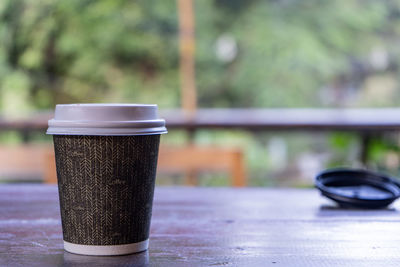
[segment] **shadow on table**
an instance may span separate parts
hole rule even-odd
[[[344,207],[337,205],[333,204],[329,205],[325,204],[326,205],[321,205],[319,209],[318,208],[317,216],[325,217],[344,216],[394,216],[392,215],[398,216],[400,212],[396,209],[390,206],[386,208],[378,209],[364,209],[349,207]]]
[[[149,252],[145,250],[145,252],[134,254],[122,256],[88,256],[80,255],[64,252],[63,259],[63,266],[70,266],[72,267],[77,266],[81,267],[88,266],[104,267],[121,266],[133,266],[142,267],[149,266]]]

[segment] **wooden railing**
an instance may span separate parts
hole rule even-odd
[[[358,109],[311,109],[306,109],[199,109],[194,113],[186,113],[179,109],[166,109],[160,111],[161,117],[165,118],[169,129],[185,129],[189,130],[206,129],[233,129],[231,128],[253,131],[288,130],[315,131],[325,130],[330,131],[388,131],[400,129],[400,108]],[[17,130],[22,132],[39,131],[45,131],[47,127],[47,122],[52,116],[52,112],[41,112],[33,115],[27,118],[15,119],[9,119],[0,117],[0,130]]]
[[[362,149],[360,157],[364,163],[368,157],[367,148],[372,135],[380,134],[387,131],[400,131],[400,108],[386,108],[384,109],[200,109],[195,113],[188,114],[179,109],[169,110],[160,110],[160,116],[166,119],[168,130],[183,129],[193,134],[200,129],[239,129],[249,131],[351,131],[359,133]],[[168,169],[182,169],[187,175],[186,184],[195,184],[192,174],[203,168],[215,169],[219,166],[223,169],[227,169],[231,174],[231,184],[237,186],[242,186],[246,184],[246,173],[244,165],[243,153],[235,148],[229,149],[221,148],[199,147],[192,143],[188,147],[160,150],[160,167]],[[0,118],[0,131],[12,130],[17,131],[23,136],[23,140],[28,144],[32,132],[44,132],[47,128],[47,122],[52,116],[52,112],[45,112],[36,114],[24,119],[14,119]],[[6,154],[3,158],[3,166],[6,162]],[[32,152],[29,146],[21,149],[27,149]],[[27,154],[21,151],[20,155]],[[9,153],[3,148],[3,152]],[[46,173],[53,173],[53,170]]]

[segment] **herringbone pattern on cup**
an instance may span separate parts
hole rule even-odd
[[[159,141],[160,135],[134,136],[91,136],[53,135],[54,142],[63,232],[64,240],[75,244],[96,245],[116,245],[134,243],[148,239],[154,187]]]

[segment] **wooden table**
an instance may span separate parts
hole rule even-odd
[[[57,191],[56,186],[44,185],[1,185],[0,190],[0,266],[193,266],[400,266],[400,216],[398,203],[391,208],[383,210],[345,210],[337,208],[334,204],[323,198],[314,189],[214,188],[161,187],[156,189],[149,251],[128,256],[100,257],[73,255],[63,250]]]

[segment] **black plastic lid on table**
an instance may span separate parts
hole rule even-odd
[[[320,190],[323,195],[337,202],[339,205],[347,207],[366,208],[384,208],[400,197],[400,184],[393,179],[385,175],[364,170],[340,169],[333,169],[322,172],[316,176],[315,183],[316,187]]]

